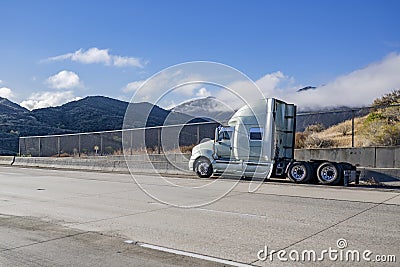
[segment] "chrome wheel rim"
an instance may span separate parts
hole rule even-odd
[[[327,182],[334,180],[337,176],[337,171],[335,167],[331,166],[326,166],[321,169],[320,174],[321,179],[325,180],[323,181],[329,181]]]
[[[198,166],[198,171],[200,175],[207,175],[208,173],[209,168],[209,164],[206,162],[201,162]]]
[[[296,181],[300,181],[303,180],[306,174],[306,170],[304,166],[300,165],[299,165],[292,168],[291,173],[292,178],[296,180]]]

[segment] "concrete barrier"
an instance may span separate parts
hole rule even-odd
[[[316,149],[295,149],[295,158],[298,160],[305,160],[318,159],[334,161],[340,162],[342,161],[351,163],[357,166],[372,168],[400,168],[400,146],[393,147],[376,147],[354,148],[338,148]]]
[[[11,166],[13,164],[14,160],[14,156],[0,156],[0,165],[7,165]]]
[[[101,171],[113,171],[113,161],[105,158],[98,158],[94,159],[90,158],[63,158],[41,157],[16,157],[15,161],[13,166],[34,167],[65,169],[92,170]]]
[[[16,157],[13,166],[61,169],[84,170],[97,171],[114,172],[129,173],[130,170],[133,173],[145,173],[154,174],[158,173],[165,174],[194,175],[194,173],[188,170],[188,155],[183,156],[178,154],[170,154],[164,155],[160,154],[150,154],[147,159],[145,155],[134,155],[125,157],[123,156],[108,156],[84,157],[80,158],[76,157],[63,157],[59,158],[55,157]]]
[[[400,168],[400,166],[398,160],[400,160],[400,158],[396,158],[396,154],[399,154],[400,147],[389,147],[385,148],[383,147],[379,147],[377,148],[376,149],[376,154],[375,158],[376,162],[375,167],[378,168]]]

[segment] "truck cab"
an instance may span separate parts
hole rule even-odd
[[[275,165],[279,163],[282,169],[293,159],[295,119],[296,107],[292,104],[288,104],[276,99],[263,99],[254,103],[244,106],[237,111],[228,122],[228,125],[218,127],[215,132],[215,139],[205,142],[194,147],[192,151],[192,155],[189,164],[189,168],[194,171],[201,177],[208,177],[213,174],[225,174],[249,177],[268,178],[271,176],[273,169],[276,170]]]

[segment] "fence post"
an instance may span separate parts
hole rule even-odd
[[[38,141],[38,156],[41,157],[41,139],[39,136]]]
[[[78,156],[81,157],[81,136],[79,133],[78,138]]]
[[[19,140],[18,151],[18,155],[21,156],[21,137],[19,137],[18,142]]]
[[[161,146],[160,148],[161,144],[160,145],[161,141],[161,128],[160,126],[157,130],[157,146],[158,154],[161,154]]]
[[[355,112],[356,111],[352,110],[352,117],[351,121],[352,125],[352,147],[354,147],[354,139],[355,135],[354,126]]]
[[[60,156],[60,137],[57,137],[57,149],[58,151],[57,152],[59,158]]]
[[[130,130],[130,155],[133,155],[133,130]]]
[[[197,143],[195,144],[199,144],[200,142],[200,126],[201,125],[197,124]]]
[[[103,136],[101,132],[100,135],[100,155],[103,156]]]

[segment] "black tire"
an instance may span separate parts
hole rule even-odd
[[[289,167],[287,171],[287,176],[292,182],[299,183],[308,183],[312,181],[313,173],[312,168],[310,164],[306,162],[293,162]]]
[[[320,183],[328,185],[335,185],[339,184],[342,180],[342,176],[343,169],[337,164],[330,162],[324,162],[319,165],[319,166],[317,170],[317,177]]]
[[[208,178],[212,175],[213,171],[213,168],[211,163],[208,159],[204,157],[197,158],[194,164],[194,170],[199,178]]]

